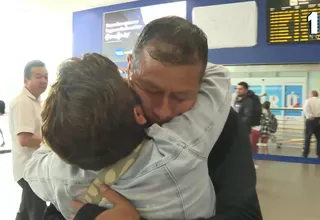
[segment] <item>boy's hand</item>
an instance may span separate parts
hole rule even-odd
[[[95,218],[97,220],[115,220],[113,219],[122,220],[140,220],[140,218],[139,214],[129,201],[127,200],[122,196],[108,187],[103,185],[100,189],[101,195],[114,205],[112,209],[104,211]],[[77,201],[73,201],[72,206],[79,211],[85,204],[81,202]]]

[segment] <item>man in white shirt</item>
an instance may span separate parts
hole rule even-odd
[[[42,220],[46,207],[46,203],[36,196],[28,184],[23,178],[23,173],[25,165],[31,157],[34,151],[38,149],[42,141],[41,132],[41,108],[40,95],[46,90],[48,82],[48,75],[44,62],[35,59],[27,64],[24,70],[24,87],[22,91],[12,102],[9,109],[9,124],[12,141],[12,156],[14,180],[22,187],[22,195],[20,207],[15,220]]]
[[[318,92],[316,91],[312,91],[309,99],[306,100],[304,105],[303,112],[306,119],[305,138],[305,142],[304,146],[303,157],[308,157],[310,150],[310,141],[313,134],[315,134],[316,138],[317,146],[317,154],[320,159],[320,100],[318,97]]]

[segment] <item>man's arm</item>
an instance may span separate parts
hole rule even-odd
[[[16,104],[16,105],[12,107],[12,112],[9,113],[13,115],[14,121],[14,128],[15,134],[13,134],[18,136],[18,140],[21,146],[23,147],[38,148],[40,145],[42,140],[40,136],[34,134],[36,129],[36,118],[40,116],[35,115],[35,114],[34,110],[30,104],[31,103],[21,101]]]
[[[220,138],[211,152],[208,161],[209,173],[216,191],[216,215],[206,220],[262,220],[262,217],[259,203],[256,191],[256,175],[253,163],[252,154],[248,135],[243,124],[235,112],[232,109],[224,129],[225,135],[221,138]]]
[[[23,177],[28,183],[30,187],[37,196],[44,201],[55,202],[55,198],[54,192],[51,186],[50,170],[50,167],[54,164],[54,158],[53,153],[49,147],[42,145],[39,149],[34,152],[32,156],[29,160],[24,169]]]
[[[207,158],[214,144],[217,140],[222,130],[229,113],[231,98],[231,84],[229,71],[225,67],[208,63],[207,69],[200,85],[200,88],[195,105],[188,111],[174,118],[169,122],[163,125],[162,127],[169,130],[177,136],[185,143],[189,145],[189,149],[205,158]],[[199,144],[200,140],[202,144]]]
[[[18,134],[18,138],[19,142],[22,147],[36,148],[40,148],[39,147],[42,141],[41,137],[30,133],[23,132]]]

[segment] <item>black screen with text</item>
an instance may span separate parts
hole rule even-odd
[[[320,6],[320,0],[267,0],[267,36],[268,44],[288,43],[309,42],[320,42],[319,24]]]

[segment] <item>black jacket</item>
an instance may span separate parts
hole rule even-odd
[[[249,132],[251,131],[252,117],[253,103],[252,96],[254,96],[254,92],[250,90],[249,90],[246,96],[242,98],[243,97],[237,97],[235,101],[234,106],[235,109],[238,113],[246,126],[246,127]]]
[[[208,162],[209,172],[212,181],[216,192],[216,215],[206,220],[263,220],[256,191],[256,174],[252,158],[252,152],[248,134],[246,133],[244,124],[233,109],[230,112],[229,116],[222,133],[219,138],[218,142],[216,143],[209,156]]]
[[[231,108],[229,116],[222,133],[210,154],[208,161],[209,173],[216,192],[216,215],[206,220],[262,220],[261,212],[256,191],[256,175],[252,158],[252,154],[248,135],[245,130],[243,124],[235,111]],[[84,206],[83,210],[80,210],[74,220],[91,220],[88,216],[92,216],[92,220],[104,210],[91,206]],[[59,216],[56,218],[52,218],[49,220],[63,220]]]

